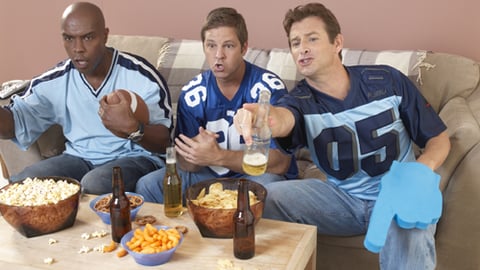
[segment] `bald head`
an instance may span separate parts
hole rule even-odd
[[[105,20],[102,12],[100,8],[92,3],[86,2],[77,2],[67,7],[64,12],[62,16],[62,20],[61,25],[64,30],[67,25],[72,23],[72,21],[76,22],[78,18],[82,18],[83,21],[89,22],[91,26],[97,29],[105,29]]]

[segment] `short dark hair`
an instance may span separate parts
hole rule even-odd
[[[293,9],[290,9],[285,15],[283,23],[283,26],[286,32],[288,39],[289,37],[291,28],[293,23],[298,22],[308,17],[314,16],[320,18],[325,24],[326,31],[329,37],[330,42],[333,43],[337,35],[341,33],[341,28],[334,14],[321,3],[310,3],[298,6]],[[289,44],[290,46],[290,39]]]
[[[245,21],[242,15],[232,8],[228,7],[221,7],[210,11],[206,18],[206,20],[201,30],[201,38],[203,43],[205,40],[205,32],[211,29],[220,27],[225,26],[234,28],[242,47],[248,40],[248,33]]]

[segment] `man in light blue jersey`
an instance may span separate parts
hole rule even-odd
[[[179,158],[180,168],[179,172],[182,179],[182,187],[184,192],[188,186],[203,180],[221,177],[247,178],[264,184],[274,181],[286,179],[286,175],[297,175],[297,170],[294,158],[277,150],[276,145],[272,142],[266,173],[260,176],[250,176],[243,173],[242,164],[244,141],[233,126],[233,115],[244,103],[257,102],[260,90],[265,89],[271,92],[271,101],[275,101],[287,93],[284,84],[279,77],[271,72],[245,61],[243,57],[248,50],[248,35],[246,25],[242,15],[232,8],[222,8],[213,9],[208,15],[201,31],[201,35],[205,56],[210,67],[208,71],[198,75],[183,87],[178,103],[177,124],[175,130],[175,145]],[[163,189],[162,182],[165,172],[165,168],[142,177],[137,184],[137,192],[143,195],[147,201],[163,203]]]
[[[158,71],[144,59],[106,46],[109,30],[105,25],[104,17],[101,10],[95,5],[85,2],[79,2],[66,7],[61,20],[61,32],[64,46],[69,58],[32,80],[24,95],[13,97],[10,106],[0,109],[0,135],[2,139],[10,139],[23,149],[27,149],[46,129],[55,124],[60,124],[66,139],[64,152],[60,155],[43,160],[26,168],[17,175],[11,177],[11,181],[17,181],[27,177],[48,176],[52,175],[70,177],[80,180],[84,191],[88,193],[99,194],[111,192],[112,167],[121,166],[126,190],[134,192],[136,183],[141,176],[164,166],[164,161],[157,153],[163,153],[170,140],[169,136],[172,124],[170,95],[166,83]],[[149,122],[144,125],[135,118],[126,98],[118,94],[119,104],[106,104],[106,96],[119,89],[125,89],[136,93],[146,102],[149,112]]]
[[[268,193],[265,206],[264,217],[269,218],[316,225],[319,234],[345,236],[365,234],[369,228],[371,215],[382,191],[380,183],[384,175],[388,175],[395,164],[418,164],[428,172],[414,180],[421,182],[444,162],[451,147],[445,125],[409,79],[397,70],[387,66],[343,66],[340,53],[344,42],[337,19],[326,7],[319,3],[310,3],[288,11],[284,20],[284,27],[287,34],[290,50],[298,70],[305,78],[287,95],[281,98],[270,110],[270,125],[272,133],[281,147],[292,152],[301,147],[308,147],[316,166],[326,174],[328,180],[312,179],[293,180],[271,183],[266,186]],[[388,239],[380,252],[380,269],[434,269],[436,261],[434,235],[436,225],[430,224],[423,229],[402,227],[388,219]],[[255,113],[256,104],[247,104],[235,115],[235,127],[244,137],[247,143],[251,143],[251,119]],[[413,144],[424,148],[420,156],[414,157]],[[398,187],[416,189],[415,185],[404,187],[400,183]],[[438,185],[428,187],[439,190]],[[419,193],[429,193],[426,189]]]

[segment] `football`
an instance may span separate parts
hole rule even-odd
[[[116,104],[120,102],[120,98],[114,93],[122,94],[130,104],[130,107],[136,119],[144,124],[148,124],[149,120],[149,113],[148,108],[146,104],[142,98],[137,94],[131,91],[126,90],[122,89],[119,89],[107,95],[106,102],[109,104]]]

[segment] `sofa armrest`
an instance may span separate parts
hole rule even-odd
[[[451,148],[448,156],[444,163],[437,171],[441,175],[442,179],[440,185],[441,190],[444,190],[450,180],[451,176],[457,168],[459,163],[464,159],[467,154],[480,140],[480,128],[479,124],[475,118],[469,105],[466,99],[462,97],[456,97],[447,102],[439,114],[446,125],[450,140]]]
[[[450,180],[444,192],[444,207],[442,215],[437,227],[436,240],[437,254],[439,269],[480,269],[480,240],[480,229],[480,216],[478,213],[478,205],[480,205],[480,183],[479,179],[480,171],[480,144],[477,144],[465,157],[457,167]]]
[[[42,159],[40,152],[36,143],[31,146],[26,152],[22,150],[10,140],[0,140],[0,153],[3,158],[5,162],[8,173],[10,176],[14,175],[18,173],[26,167]]]
[[[65,147],[65,140],[60,126],[56,125],[50,128],[33,144],[25,151],[22,150],[10,140],[0,140],[0,153],[5,163],[7,171],[10,176],[17,174],[26,167],[43,159],[49,157],[62,153]],[[0,106],[4,106],[10,103],[10,99],[5,99],[0,101]]]

